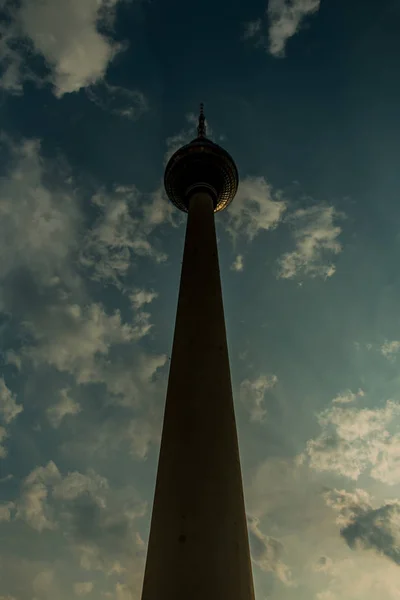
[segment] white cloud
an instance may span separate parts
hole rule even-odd
[[[0,416],[6,425],[8,424],[17,417],[18,414],[22,412],[23,408],[22,405],[18,405],[16,402],[16,397],[6,385],[3,376],[0,379]]]
[[[113,315],[108,315],[100,304],[93,303],[83,308],[76,304],[66,303],[47,307],[46,322],[39,323],[25,322],[26,329],[35,337],[36,345],[25,348],[25,355],[32,359],[35,364],[45,363],[54,367],[60,371],[64,371],[75,375],[78,383],[84,383],[102,380],[97,359],[106,356],[113,344],[124,344],[141,338],[143,334],[143,323],[138,323],[133,326],[122,322],[120,312],[116,310]]]
[[[120,574],[129,571],[129,578],[134,571],[134,578],[140,577],[144,565],[145,549],[137,530],[137,521],[147,513],[147,504],[141,501],[133,487],[118,488],[109,485],[108,480],[92,470],[82,473],[77,471],[62,475],[54,463],[50,461],[46,466],[34,469],[23,482],[21,495],[15,502],[16,518],[21,520],[38,532],[57,530],[62,533],[64,542],[77,558],[82,568],[86,570],[98,570],[106,574]],[[76,593],[83,595],[90,593],[89,586],[78,586],[74,589]],[[44,585],[48,578],[43,577]]]
[[[54,484],[52,494],[55,499],[69,500],[70,501],[75,499],[79,496],[86,493],[96,498],[101,506],[105,506],[100,493],[110,488],[107,479],[90,470],[86,475],[76,471],[75,472],[69,473],[61,480]]]
[[[158,297],[158,294],[155,292],[142,289],[137,289],[129,296],[133,307],[135,310],[142,308],[146,304],[148,304]]]
[[[365,392],[361,389],[359,389],[357,393],[353,393],[351,390],[347,390],[343,392],[342,392],[332,400],[333,405],[334,404],[346,404],[354,402],[356,400],[365,396]]]
[[[287,204],[281,197],[279,192],[274,194],[270,185],[263,177],[248,177],[240,182],[237,194],[234,201],[229,208],[228,217],[228,229],[233,236],[240,234],[245,235],[251,242],[260,231],[274,229],[282,219],[283,214],[287,208]]]
[[[337,238],[341,234],[341,229],[335,222],[341,215],[332,206],[316,205],[303,209],[298,209],[285,220],[293,226],[293,234],[296,244],[296,249],[283,255],[279,261],[279,277],[286,279],[294,278],[296,275],[303,274],[313,277],[331,277],[335,272],[335,266],[330,262],[326,262],[326,255],[341,253],[342,247]]]
[[[364,511],[371,508],[371,497],[367,491],[362,489],[356,488],[354,491],[350,492],[343,490],[334,489],[324,493],[324,498],[326,502],[327,506],[331,507],[337,514],[336,523],[342,527],[348,525],[360,511]]]
[[[130,444],[131,454],[137,458],[142,459],[146,459],[151,446],[150,445],[159,444],[161,437],[161,423],[156,419],[145,419],[133,419],[128,426],[127,435]]]
[[[61,479],[61,475],[53,461],[51,461],[44,467],[39,467],[35,469],[25,478],[22,488],[22,493],[16,504],[16,518],[23,520],[34,529],[40,532],[46,529],[55,530],[58,524],[54,521],[52,511],[47,501],[48,497],[48,486]]]
[[[61,397],[60,401],[56,404],[52,406],[48,407],[46,411],[47,417],[50,423],[54,428],[58,428],[65,416],[70,415],[77,415],[81,410],[80,405],[69,396],[69,389],[61,389],[59,393]]]
[[[237,255],[234,261],[231,266],[231,270],[238,272],[242,272],[244,268],[244,264],[243,257],[242,255]]]
[[[251,421],[259,422],[263,421],[267,413],[264,405],[265,395],[267,391],[271,389],[276,385],[278,380],[275,375],[260,375],[259,377],[253,380],[246,379],[241,383],[240,390],[240,396],[241,400],[249,412]]]
[[[93,582],[89,581],[84,581],[86,582],[78,582],[74,584],[74,591],[77,596],[84,596],[88,594],[93,590],[94,586]]]
[[[363,473],[368,473],[372,478],[391,485],[400,483],[400,434],[390,434],[389,428],[394,426],[395,420],[400,414],[400,404],[388,400],[384,408],[378,409],[358,409],[352,406],[342,405],[335,405],[331,408],[325,410],[318,415],[318,421],[322,430],[321,434],[314,439],[308,441],[305,453],[309,460],[309,466],[317,471],[331,471],[355,480]]]
[[[269,33],[269,50],[271,54],[277,57],[284,56],[285,48],[287,41],[298,32],[302,23],[306,17],[318,11],[320,4],[320,0],[269,0],[268,7]]]
[[[293,582],[290,570],[286,564],[282,561],[282,557],[284,550],[283,544],[277,540],[264,534],[260,529],[260,522],[258,518],[249,516],[248,519],[248,526],[252,560],[263,572],[274,572],[281,581],[288,586],[292,586]]]
[[[173,205],[167,197],[164,186],[160,186],[144,202],[141,207],[143,218],[143,227],[145,231],[149,233],[156,227],[165,223],[167,223],[175,227],[179,225],[182,216],[180,212],[175,210]]]
[[[154,248],[147,238],[153,227],[161,221],[154,223],[155,211],[140,214],[138,207],[139,191],[134,187],[117,187],[111,195],[100,191],[92,199],[93,205],[99,209],[100,213],[86,239],[81,257],[81,261],[84,266],[92,269],[94,280],[111,281],[117,284],[126,275],[131,264],[131,255],[146,256],[158,262],[166,261],[166,255]],[[146,216],[154,221],[151,223],[146,222]],[[163,218],[167,218],[168,213],[166,208]]]
[[[65,176],[61,187],[50,186],[46,178],[51,169],[54,175],[56,165],[42,160],[40,153],[40,143],[36,141],[25,141],[18,145],[3,136],[1,140],[11,152],[11,165],[9,173],[0,179],[0,251],[2,258],[0,269],[0,276],[4,277],[12,270],[22,266],[35,272],[36,276],[48,281],[62,268],[66,278],[65,264],[72,251],[77,248],[79,231],[81,220],[73,188]]]
[[[396,340],[388,341],[387,339],[384,344],[380,347],[380,351],[384,357],[385,356],[388,360],[394,361],[396,357],[396,354],[399,352],[400,348],[400,341]]]
[[[335,569],[330,579],[323,585],[327,587],[316,594],[315,599],[320,600],[358,600],[362,598],[369,600],[377,598],[385,598],[385,600],[399,600],[398,565],[391,563],[386,559],[374,553],[365,553],[353,553],[352,558],[345,558],[335,561]]]
[[[23,63],[25,58],[23,54],[14,50],[16,40],[29,40],[36,53],[43,56],[50,71],[49,80],[54,85],[54,93],[59,97],[66,93],[75,92],[102,79],[106,72],[108,66],[114,57],[123,47],[99,31],[99,26],[111,28],[118,0],[68,0],[22,0],[20,6],[10,12],[11,22],[5,33],[6,39],[2,48],[2,59],[8,66],[2,82],[4,88],[11,90],[20,90],[24,79]]]

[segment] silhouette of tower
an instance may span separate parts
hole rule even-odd
[[[165,187],[169,198],[179,209],[188,213],[186,236],[158,469],[142,595],[142,600],[254,600],[253,584],[236,426],[232,394],[214,218],[214,213],[223,209],[234,199],[238,184],[238,173],[234,161],[226,151],[207,138],[204,113],[201,105],[197,138],[177,151],[168,162],[165,174]]]

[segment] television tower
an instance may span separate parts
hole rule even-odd
[[[214,213],[225,209],[235,196],[238,184],[238,173],[234,161],[226,151],[207,138],[204,112],[201,104],[197,138],[178,150],[168,162],[165,173],[165,188],[168,196],[175,206],[188,214],[181,278],[155,493],[142,595],[142,600],[254,600],[254,595],[239,453],[230,374],[214,217]]]

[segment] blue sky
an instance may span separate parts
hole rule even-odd
[[[344,0],[263,0],[190,3],[130,0],[0,0],[0,341],[0,600],[96,599],[139,600],[148,535],[182,257],[185,217],[169,204],[162,187],[163,170],[170,153],[194,136],[199,102],[204,101],[210,137],[225,146],[237,161],[241,182],[236,199],[224,213],[216,216],[229,346],[257,600],[400,599],[400,433],[399,204],[399,3],[394,0],[351,2]]]

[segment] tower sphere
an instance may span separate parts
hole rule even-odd
[[[214,212],[218,212],[226,208],[233,199],[237,190],[239,179],[237,168],[229,153],[206,137],[205,120],[203,110],[203,104],[201,106],[198,129],[198,137],[176,151],[170,159],[165,169],[164,183],[167,195],[173,204],[182,211],[188,212],[189,200],[194,193],[201,191],[206,191],[212,196],[214,203]]]

